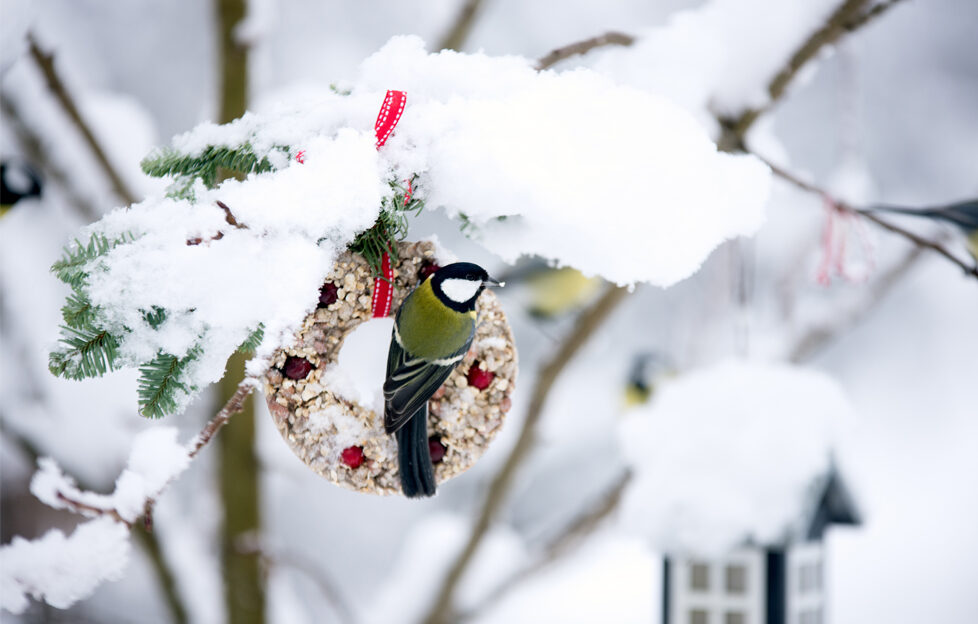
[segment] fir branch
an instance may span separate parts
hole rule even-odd
[[[73,245],[64,247],[62,258],[52,265],[51,270],[59,280],[67,284],[77,291],[82,287],[88,276],[87,265],[95,259],[105,254],[116,246],[136,240],[132,234],[126,233],[116,239],[110,240],[105,235],[96,232],[92,234],[87,244],[83,244],[80,240],[76,239]]]
[[[83,328],[77,329],[63,325],[60,341],[63,347],[49,354],[49,369],[54,375],[74,380],[80,380],[84,378],[101,376],[118,368],[117,364],[119,340],[106,330],[95,328]]]
[[[424,201],[412,192],[410,182],[407,188],[393,182],[389,185],[395,191],[393,195],[383,198],[381,211],[373,226],[359,234],[349,246],[350,250],[360,254],[364,257],[376,277],[382,275],[382,257],[386,251],[390,256],[393,263],[399,261],[396,244],[407,236],[409,228],[407,214],[413,212],[416,216],[424,208]]]
[[[264,325],[260,322],[259,325],[238,348],[238,351],[248,353],[256,351],[264,338]]]
[[[140,366],[140,374],[138,391],[140,414],[149,418],[157,419],[178,411],[177,393],[190,394],[195,388],[188,387],[182,379],[185,375],[188,365],[202,354],[200,347],[195,345],[182,359],[161,351],[154,359]]]
[[[62,308],[62,315],[65,325],[74,329],[79,329],[92,328],[94,323],[98,308],[92,304],[84,290],[76,289],[66,298],[65,304]]]
[[[258,157],[249,143],[243,145],[235,148],[224,146],[208,146],[198,155],[187,155],[170,148],[159,150],[151,154],[140,163],[145,174],[155,177],[173,176],[179,181],[179,188],[184,192],[191,190],[193,179],[200,179],[209,189],[217,186],[219,169],[242,175],[272,171],[274,168],[267,157]],[[288,153],[288,147],[277,148]]]
[[[158,306],[154,306],[148,311],[143,311],[143,319],[153,330],[158,329],[165,321],[167,317],[166,310]]]

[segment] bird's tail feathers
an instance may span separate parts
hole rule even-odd
[[[427,427],[427,406],[426,404],[405,423],[396,433],[399,452],[399,463],[400,477],[403,494],[407,497],[412,498],[434,496],[436,489],[434,470],[429,449]]]

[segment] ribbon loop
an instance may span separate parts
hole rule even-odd
[[[396,126],[406,106],[406,93],[402,91],[388,90],[377,117],[375,124],[376,146],[378,150],[384,145]],[[382,275],[375,279],[371,308],[373,318],[382,318],[389,316],[393,294],[393,281],[394,277],[389,254],[386,250],[382,256]],[[411,192],[409,184],[408,199]]]

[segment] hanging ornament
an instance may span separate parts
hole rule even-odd
[[[266,398],[274,423],[293,452],[314,471],[342,487],[375,494],[400,493],[396,441],[384,431],[383,413],[343,395],[344,388],[336,387],[338,357],[347,337],[362,324],[374,318],[374,276],[364,257],[349,251],[341,256],[321,289],[319,307],[306,318],[292,348],[277,352],[264,378]],[[478,320],[472,347],[439,391],[429,400],[429,445],[438,484],[471,467],[481,456],[502,425],[511,404],[518,369],[516,349],[510,327],[495,295],[487,289],[479,298],[477,308]],[[396,261],[391,261],[390,311],[396,311],[413,288],[436,268],[435,248],[430,242],[398,243]],[[386,364],[386,343],[381,351],[368,355],[382,372]]]

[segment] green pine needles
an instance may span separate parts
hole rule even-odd
[[[140,376],[138,384],[139,410],[143,416],[155,419],[179,411],[178,399],[180,395],[189,396],[198,389],[187,381],[189,365],[198,359],[202,352],[199,345],[195,345],[182,359],[161,351],[154,359],[140,366]]]
[[[156,151],[141,162],[141,167],[145,173],[154,177],[172,177],[174,181],[167,191],[167,196],[194,201],[193,188],[195,181],[199,180],[208,188],[213,188],[219,183],[222,173],[243,176],[253,172],[266,172],[275,169],[267,157],[258,157],[249,143],[243,145],[235,148],[224,146],[209,146],[197,155],[188,155],[169,148]],[[277,149],[288,155],[288,148],[282,147]]]
[[[396,243],[404,239],[408,232],[408,222],[407,215],[413,212],[416,217],[424,207],[424,201],[408,191],[414,189],[411,183],[406,187],[391,181],[390,185],[394,195],[383,198],[381,211],[373,226],[359,234],[349,247],[353,251],[361,254],[366,260],[375,276],[382,276],[382,256],[385,251],[389,253],[393,262],[399,261]]]
[[[88,290],[90,275],[104,269],[100,259],[116,247],[136,240],[132,233],[112,238],[95,232],[86,242],[76,240],[65,249],[63,256],[52,267],[52,272],[72,289],[62,308],[63,323],[58,347],[49,356],[49,369],[55,375],[74,380],[96,377],[137,363],[120,354],[121,346],[133,332],[164,331],[169,316],[183,314],[187,310],[169,310],[157,305],[141,311],[140,327],[119,326],[108,321],[110,315],[92,303]],[[167,191],[168,197],[195,202],[195,188],[214,188],[226,177],[245,178],[248,174],[274,171],[277,151],[286,159],[291,152],[288,146],[275,147],[269,155],[258,154],[249,142],[238,146],[210,146],[196,154],[183,153],[171,148],[157,150],[141,163],[144,172],[155,177],[169,177],[173,181]],[[140,413],[147,418],[159,418],[179,411],[199,389],[193,383],[194,364],[202,359],[205,340],[202,334],[191,349],[181,356],[160,350],[151,360],[139,364],[138,400]],[[398,261],[396,243],[408,235],[408,213],[418,213],[423,207],[423,201],[412,194],[409,181],[405,186],[391,182],[391,195],[384,198],[380,214],[373,226],[358,235],[349,248],[364,256],[376,275],[381,275],[382,256],[385,251]],[[264,339],[264,328],[260,323],[240,346],[239,351],[254,352]]]

